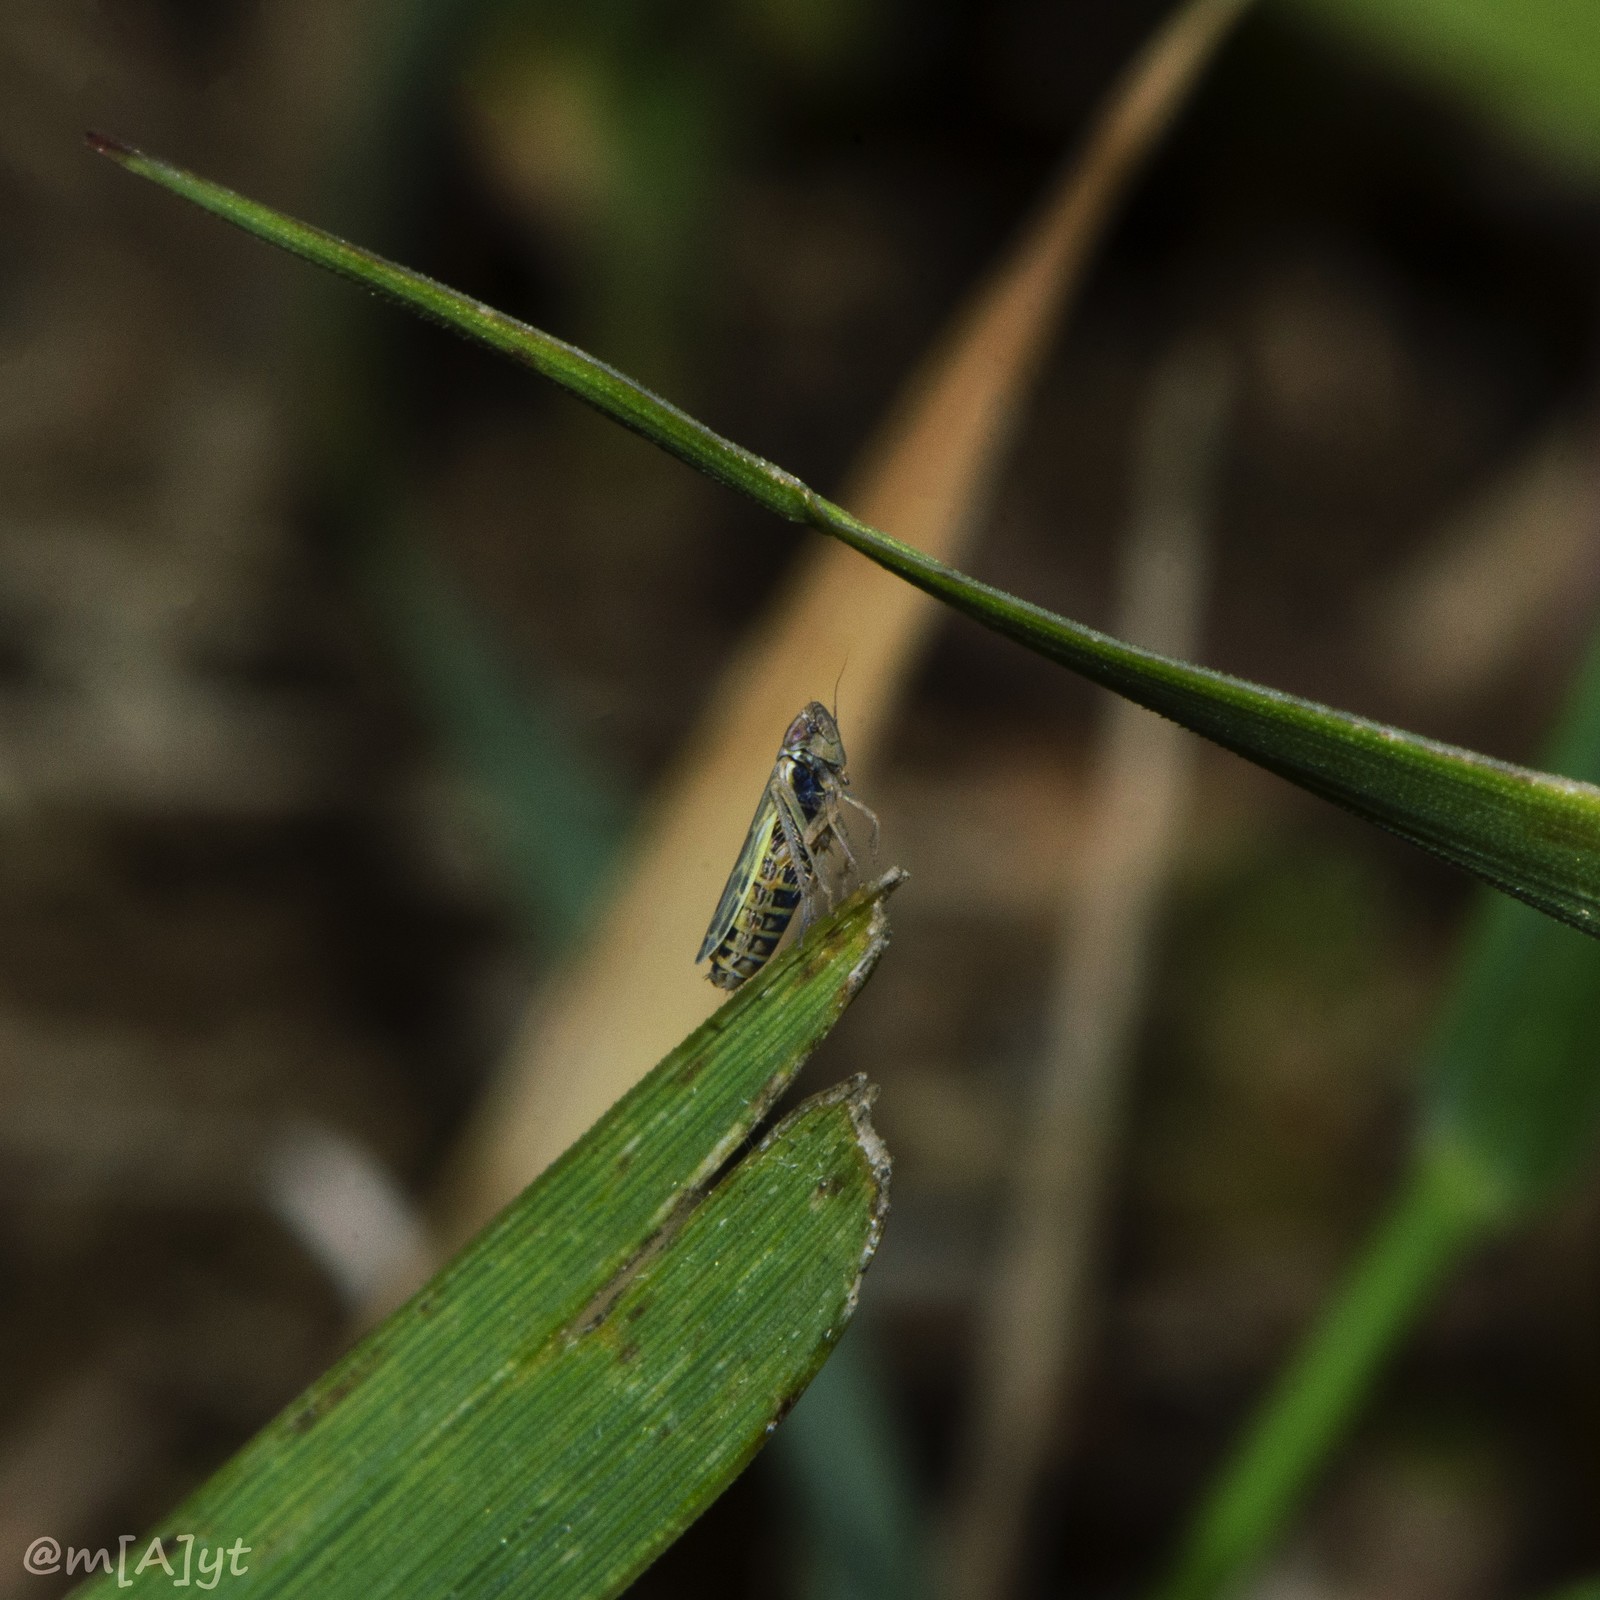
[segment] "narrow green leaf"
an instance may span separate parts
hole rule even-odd
[[[1138,649],[965,576],[854,518],[781,469],[726,439],[586,353],[449,288],[187,172],[95,135],[90,143],[126,167],[273,244],[352,279],[535,369],[629,428],[779,514],[827,533],[982,624],[1425,848],[1585,933],[1600,934],[1600,789],[1503,763],[1283,693]]]
[[[185,1534],[213,1552],[243,1542],[253,1595],[334,1597],[539,1595],[541,1600],[588,1600],[617,1593],[733,1479],[818,1368],[852,1313],[861,1273],[876,1246],[886,1202],[887,1159],[866,1118],[872,1091],[859,1079],[806,1103],[721,1179],[717,1177],[866,979],[887,939],[881,901],[897,874],[858,894],[747,985],[635,1088],[423,1290],[307,1391],[162,1525],[165,1554],[176,1560]],[[147,1542],[128,1554],[133,1586],[165,1593],[172,1577],[158,1562],[134,1573]],[[117,1574],[90,1592],[116,1591]]]
[[[473,782],[473,796],[495,841],[510,901],[539,936],[569,939],[584,923],[626,830],[618,786],[577,748],[553,713],[516,685],[516,676],[442,560],[398,519],[354,552],[354,564],[382,615],[421,701],[432,714],[461,771]]]

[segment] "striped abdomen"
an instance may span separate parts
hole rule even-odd
[[[709,957],[709,975],[713,984],[732,991],[765,965],[787,929],[801,900],[799,881],[784,835],[773,819],[767,843],[727,933]]]

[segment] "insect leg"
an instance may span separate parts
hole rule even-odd
[[[838,798],[862,813],[867,817],[871,825],[871,832],[869,848],[875,858],[877,854],[880,832],[879,819],[874,811],[856,798],[847,790],[841,788],[838,792]]]
[[[819,887],[830,910],[834,902],[831,887],[818,869],[816,861],[807,841],[808,826],[791,791],[775,780],[770,789],[779,821],[801,891],[801,914],[798,932],[808,926],[815,916],[817,893]]]
[[[769,791],[772,799],[781,831],[803,893],[810,892],[822,880],[807,835],[807,825],[791,792],[775,779]]]
[[[842,854],[850,872],[859,877],[859,867],[839,820],[836,803],[841,794],[837,792],[831,796],[828,811],[818,819],[821,831],[827,831],[831,842]]]

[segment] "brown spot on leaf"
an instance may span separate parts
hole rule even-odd
[[[781,1424],[791,1412],[799,1397],[798,1394],[788,1394],[781,1399],[768,1425],[769,1432]]]
[[[291,1431],[297,1434],[307,1433],[356,1389],[369,1373],[369,1365],[345,1374],[325,1390],[316,1393],[290,1417],[287,1425]]]

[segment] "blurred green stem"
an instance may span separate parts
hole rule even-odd
[[[1234,1586],[1260,1558],[1298,1504],[1327,1451],[1337,1443],[1385,1360],[1451,1267],[1476,1241],[1529,1218],[1581,1169],[1594,1149],[1600,1106],[1600,949],[1514,901],[1484,896],[1467,932],[1454,983],[1437,1026],[1423,1083],[1422,1130],[1409,1184],[1352,1279],[1279,1385],[1197,1520],[1163,1590],[1163,1600],[1216,1595]],[[1591,643],[1547,759],[1554,770],[1581,781],[1600,777],[1600,639]],[[1595,1590],[1580,1587],[1560,1600],[1600,1600]]]
[[[1463,1163],[1434,1150],[1420,1160],[1369,1246],[1296,1359],[1280,1379],[1216,1487],[1201,1507],[1165,1580],[1153,1591],[1158,1600],[1207,1600],[1233,1591],[1250,1573],[1299,1504],[1312,1477],[1367,1396],[1377,1370],[1410,1329],[1446,1275],[1493,1226],[1493,1215],[1476,1174]]]
[[[795,1407],[774,1441],[773,1461],[794,1499],[805,1540],[801,1600],[914,1600],[929,1593],[921,1555],[922,1520],[913,1487],[914,1477],[875,1357],[872,1320],[868,1318],[841,1343]]]
[[[395,649],[459,770],[470,778],[486,835],[506,876],[507,900],[529,930],[562,944],[580,931],[604,883],[623,834],[622,809],[614,790],[534,692],[520,691],[515,673],[427,538],[407,529],[398,514],[386,525],[373,525],[351,553],[367,597],[380,609]]]
[[[621,786],[568,729],[538,676],[502,645],[439,549],[437,531],[419,523],[399,489],[410,469],[391,441],[402,434],[411,388],[378,331],[343,298],[311,304],[302,389],[308,450],[317,461],[337,546],[439,738],[468,784],[481,831],[504,874],[507,906],[528,933],[559,946],[583,927],[624,833],[626,818]],[[414,244],[420,231],[419,198],[437,180],[461,64],[490,25],[523,9],[515,0],[398,0],[369,32],[340,147],[323,180],[336,208],[399,250]]]

